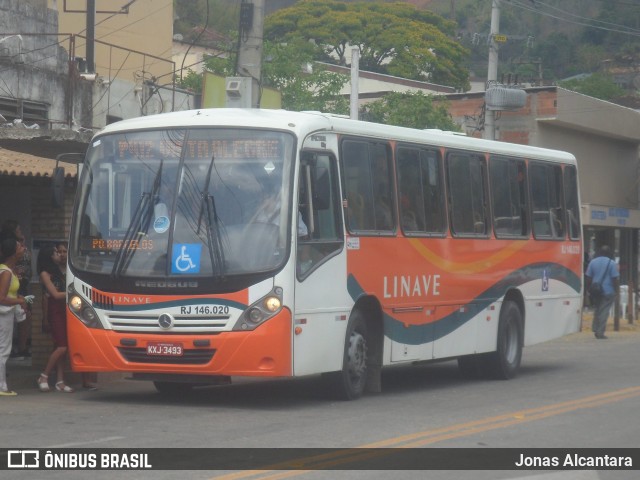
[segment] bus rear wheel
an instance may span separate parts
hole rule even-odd
[[[329,374],[329,378],[334,389],[339,398],[345,400],[353,400],[361,397],[365,389],[367,376],[367,333],[366,322],[362,313],[355,311],[351,316],[347,329],[343,359],[343,370]]]
[[[487,372],[492,378],[504,380],[515,377],[519,369],[521,361],[523,344],[523,327],[522,314],[519,307],[515,302],[507,300],[503,303],[499,319],[497,343],[497,348],[495,352],[487,354],[486,361]]]

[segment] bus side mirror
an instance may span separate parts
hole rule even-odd
[[[52,178],[52,203],[54,208],[63,208],[64,204],[64,195],[65,175],[65,171],[63,167],[55,167],[53,171]]]

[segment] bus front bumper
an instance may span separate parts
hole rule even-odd
[[[271,377],[292,376],[292,320],[290,311],[286,308],[252,331],[223,332],[212,335],[175,335],[126,332],[116,332],[111,330],[89,329],[67,310],[67,325],[71,366],[74,371],[85,372],[125,372]]]

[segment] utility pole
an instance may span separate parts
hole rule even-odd
[[[87,73],[91,74],[95,74],[95,34],[96,12],[96,0],[87,0],[86,5],[87,9],[86,14],[86,30],[87,34],[86,47],[86,63]]]
[[[492,0],[492,6],[491,23],[489,43],[489,59],[488,63],[487,88],[497,81],[498,61],[498,43],[495,38],[499,33],[500,11],[500,0]],[[495,112],[488,109],[485,109],[485,122],[484,139],[495,140]]]
[[[360,51],[358,46],[351,46],[351,80],[350,103],[350,118],[353,119],[358,120],[359,112],[359,69]]]
[[[251,108],[259,108],[260,104],[261,90],[261,73],[263,46],[263,39],[265,0],[251,0],[253,1],[242,0],[241,9],[238,52],[236,68],[236,75],[243,77],[250,77],[251,81]]]

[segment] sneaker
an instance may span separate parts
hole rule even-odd
[[[27,358],[31,358],[31,352],[27,350],[25,350],[20,352],[19,351],[18,355],[24,357],[25,359]]]
[[[24,352],[12,352],[9,358],[15,360],[24,360]]]

